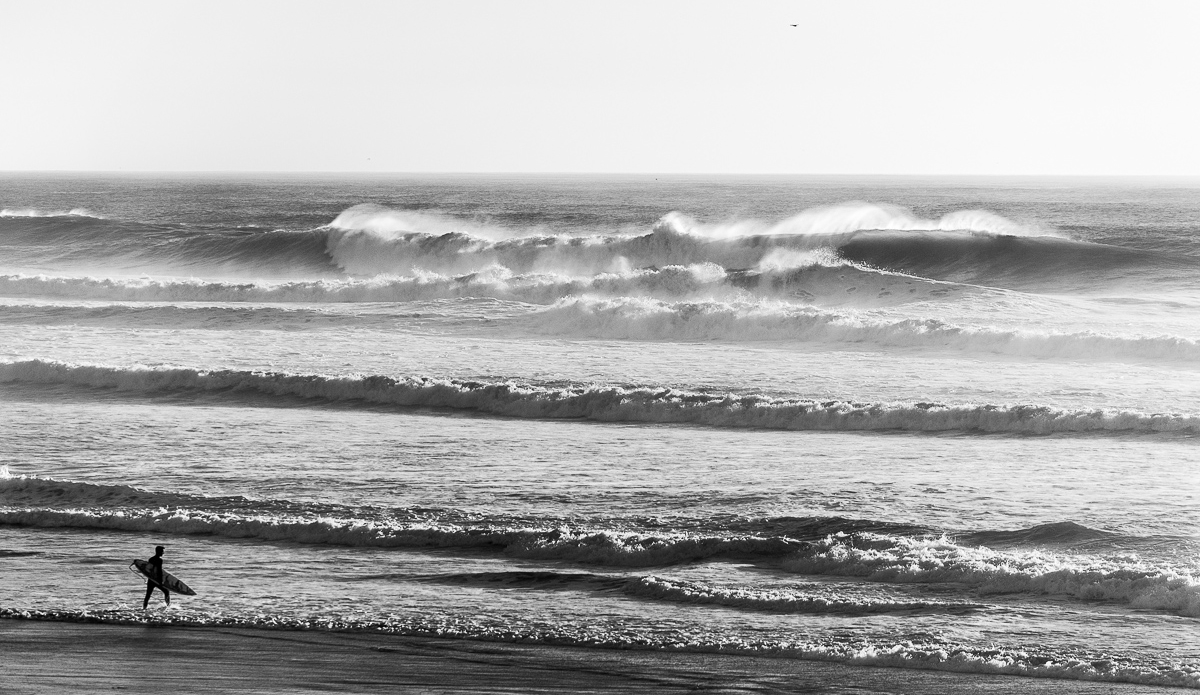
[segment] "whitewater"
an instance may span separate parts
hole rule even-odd
[[[0,619],[350,631],[620,649],[746,654],[884,667],[1200,688],[1200,190],[1193,180],[557,176],[120,176],[0,174],[0,556]],[[199,592],[143,614],[141,585],[125,566],[167,545],[167,567]],[[60,592],[45,576],[69,576],[87,591]]]

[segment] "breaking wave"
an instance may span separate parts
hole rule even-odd
[[[354,275],[405,274],[421,271],[455,275],[475,272],[498,265],[519,273],[551,273],[587,275],[637,268],[711,263],[729,270],[769,267],[788,255],[803,258],[817,254],[847,262],[935,279],[1010,287],[1057,286],[1108,280],[1131,273],[1148,277],[1181,267],[1195,270],[1195,263],[1152,252],[1071,240],[1050,229],[1020,224],[983,210],[952,212],[937,220],[921,219],[899,208],[857,202],[808,210],[777,223],[747,220],[724,223],[701,223],[675,211],[664,216],[647,232],[556,234],[546,230],[511,230],[432,215],[361,205],[346,211],[332,224],[327,249],[335,264]]]
[[[45,211],[29,208],[13,209],[5,208],[0,210],[0,218],[42,218],[65,217],[87,217],[95,219],[104,219],[103,217],[84,208],[74,208],[67,211]]]
[[[1101,600],[1200,618],[1200,579],[1181,570],[1153,566],[1140,561],[1052,553],[1040,550],[997,550],[959,545],[945,538],[917,538],[867,533],[829,535],[822,541],[803,541],[783,536],[731,535],[594,529],[576,526],[554,526],[498,520],[457,523],[430,516],[427,511],[384,513],[364,517],[342,513],[212,510],[185,507],[137,508],[61,508],[0,506],[0,524],[46,528],[77,528],[192,535],[352,547],[489,549],[516,558],[617,567],[659,567],[715,559],[768,563],[799,574],[861,577],[876,582],[909,584],[954,582],[972,587],[979,595],[1029,593],[1092,601]],[[851,612],[850,604],[831,603],[814,595],[712,589],[685,582],[646,580],[626,589],[639,596],[783,612]],[[889,605],[897,610],[917,610],[917,606]]]
[[[426,377],[334,376],[225,370],[165,369],[82,366],[36,360],[0,363],[0,383],[57,385],[111,389],[139,394],[169,393],[250,394],[271,397],[315,399],[333,402],[354,401],[391,406],[452,408],[502,416],[537,419],[579,419],[609,422],[671,423],[720,427],[795,430],[834,430],[972,431],[1041,434],[1060,432],[1200,432],[1200,415],[1106,410],[1073,410],[1034,405],[829,401],[739,394],[696,392],[659,387],[623,387],[587,385],[556,387],[509,381],[474,381]]]
[[[846,535],[832,535],[782,564],[787,569],[796,573],[859,577],[879,582],[902,583],[952,582],[969,586],[981,594],[1035,593],[1093,601],[1110,601],[1192,617],[1200,617],[1200,578],[1181,569],[1156,567],[1139,560],[1074,554],[1064,555],[1043,550],[1000,550],[962,545],[948,538],[911,538],[865,532]]]
[[[339,214],[328,226],[332,229],[349,232],[364,232],[379,235],[383,238],[396,238],[400,235],[418,233],[433,236],[449,234],[460,234],[493,241],[527,235],[540,229],[534,228],[511,229],[470,219],[465,219],[433,211],[420,211],[396,209],[374,204],[360,204],[347,209]]]
[[[412,518],[398,518],[390,513],[371,518],[309,512],[288,514],[279,509],[266,513],[250,511],[208,510],[179,507],[153,509],[9,507],[0,507],[0,524],[46,528],[77,528],[129,531],[152,531],[157,534],[202,535],[349,547],[492,549],[513,557],[621,567],[656,567],[717,558],[740,559],[782,557],[796,550],[802,542],[779,537],[719,536],[680,533],[667,535],[573,527],[555,527],[515,523],[456,523],[436,518],[422,518],[424,512],[413,512]]]
[[[101,267],[135,274],[139,268],[167,275],[189,275],[200,272],[299,279],[389,276],[414,277],[431,274],[455,278],[499,267],[517,276],[550,275],[577,279],[641,269],[713,265],[727,272],[779,269],[833,262],[905,273],[929,279],[1013,287],[1067,287],[1134,275],[1154,279],[1184,267],[1193,272],[1197,263],[1153,252],[1070,240],[1049,229],[1018,223],[986,211],[957,211],[936,220],[921,219],[901,209],[859,202],[808,210],[779,222],[748,220],[719,223],[698,222],[679,212],[668,213],[647,229],[554,230],[543,227],[512,228],[432,211],[406,211],[365,204],[348,208],[325,226],[300,230],[245,225],[233,228],[162,223],[150,224],[88,217],[79,209],[60,217],[32,217],[37,211],[9,210],[1,237],[22,253],[19,268],[64,268]]]
[[[951,212],[936,220],[921,218],[899,206],[875,204],[861,201],[851,201],[841,204],[810,208],[781,221],[771,222],[753,219],[711,223],[698,221],[678,211],[667,213],[659,222],[682,233],[712,239],[727,239],[737,237],[786,235],[839,235],[864,230],[929,231],[962,231],[1004,236],[1062,236],[1055,229],[1040,224],[1015,222],[989,211],[969,210]],[[534,231],[544,231],[543,227],[514,229],[427,211],[400,210],[373,204],[355,205],[341,213],[329,226],[350,231],[365,231],[386,234],[420,233],[435,234],[458,232],[494,239],[527,236]]]
[[[46,528],[77,528],[208,536],[350,547],[490,549],[515,558],[617,567],[661,567],[704,560],[725,559],[777,565],[796,574],[862,577],[874,582],[907,584],[952,582],[972,587],[979,595],[1029,593],[1091,601],[1102,600],[1200,618],[1200,579],[1182,570],[1155,566],[1136,560],[1033,550],[998,550],[960,545],[946,538],[910,537],[874,533],[832,534],[819,541],[804,541],[785,536],[601,529],[501,519],[452,521],[428,510],[371,510],[362,515],[342,509],[283,504],[235,509],[236,500],[215,500],[216,509],[198,509],[187,506],[58,508],[20,506],[20,482],[0,481],[6,505],[0,508],[0,524]],[[808,593],[723,589],[684,582],[645,577],[622,590],[642,597],[782,612],[881,612],[928,609],[909,602],[876,602],[876,608]]]
[[[763,590],[734,587],[718,587],[699,583],[659,577],[651,575],[629,581],[622,588],[625,594],[644,598],[700,605],[711,605],[774,613],[870,615],[889,613],[963,613],[982,608],[980,604],[953,601],[858,598],[811,591],[800,591],[787,589]]]

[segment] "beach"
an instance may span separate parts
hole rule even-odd
[[[171,628],[2,619],[0,623],[0,647],[6,656],[0,692],[30,694],[110,692],[120,690],[186,693],[392,692],[403,693],[858,693],[958,693],[974,695],[1013,693],[1068,693],[1081,695],[1189,692],[1181,689],[998,676],[956,674],[744,656],[587,649],[349,633],[250,630],[231,628]]]

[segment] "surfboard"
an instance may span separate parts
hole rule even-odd
[[[196,595],[196,592],[190,588],[187,584],[170,573],[163,570],[161,582],[152,577],[153,567],[146,560],[136,559],[130,565],[130,569],[156,585],[164,587],[170,592],[185,595]]]

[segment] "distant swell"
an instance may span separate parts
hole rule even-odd
[[[168,222],[141,222],[99,217],[81,209],[61,214],[37,214],[33,211],[7,211],[20,214],[0,215],[0,246],[5,252],[0,269],[53,268],[58,272],[95,269],[118,275],[147,273],[188,277],[200,273],[224,276],[277,277],[284,276],[322,277],[340,275],[325,252],[325,231],[274,229],[246,227],[198,226]]]
[[[1071,281],[1082,282],[1109,280],[1140,268],[1196,267],[1194,263],[1170,258],[1158,253],[1050,237],[1031,238],[942,232],[859,234],[838,244],[839,255],[850,261],[936,279],[1011,287],[1038,287],[1071,286]]]
[[[1089,528],[1072,522],[1061,522],[1039,525],[1031,528],[1012,531],[983,531],[969,534],[961,539],[982,545],[1014,545],[1035,543],[1048,544],[1071,544],[1095,540],[1112,539],[1116,534]]]
[[[796,430],[845,430],[972,431],[1047,434],[1057,432],[1200,432],[1200,416],[1101,410],[1067,410],[1035,405],[959,405],[935,403],[828,401],[685,391],[668,388],[593,386],[558,388],[509,381],[491,382],[415,377],[305,375],[227,370],[161,369],[82,366],[33,360],[0,364],[0,383],[51,384],[113,389],[142,394],[190,392],[267,395],[402,406],[455,408],[511,417],[542,419],[578,419],[615,422],[680,423],[721,427]]]
[[[531,333],[606,340],[723,341],[794,341],[840,345],[853,344],[1040,358],[1142,362],[1200,362],[1200,340],[1184,336],[1088,331],[1058,331],[1036,327],[1010,328],[955,323],[937,318],[905,317],[894,313],[800,305],[781,300],[709,299],[666,301],[649,297],[591,297],[553,300],[566,291],[604,287],[638,293],[687,294],[687,286],[707,287],[683,268],[672,280],[666,272],[577,283],[460,280],[287,283],[281,285],[139,281],[120,282],[0,277],[0,293],[19,294],[31,284],[40,296],[84,291],[88,296],[125,299],[285,302],[314,294],[329,302],[358,301],[393,302],[419,298],[427,301],[456,300],[518,302],[504,308],[495,303],[487,308],[499,328],[520,328]],[[229,330],[239,328],[317,330],[342,326],[390,328],[399,320],[435,316],[437,311],[414,312],[412,307],[376,308],[369,312],[341,312],[293,306],[118,305],[86,306],[0,304],[0,323],[43,325],[106,325]],[[545,309],[529,306],[530,301],[555,301]]]
[[[1029,329],[1004,329],[987,326],[958,325],[935,318],[889,318],[865,312],[835,311],[774,301],[730,302],[711,301],[666,302],[652,299],[622,298],[614,299],[565,299],[532,319],[540,332],[610,339],[671,340],[789,340],[927,348],[1033,357],[1058,357],[1074,359],[1126,359],[1200,361],[1200,340],[1169,335],[1149,336],[1106,334],[1091,332],[1059,333]]]

